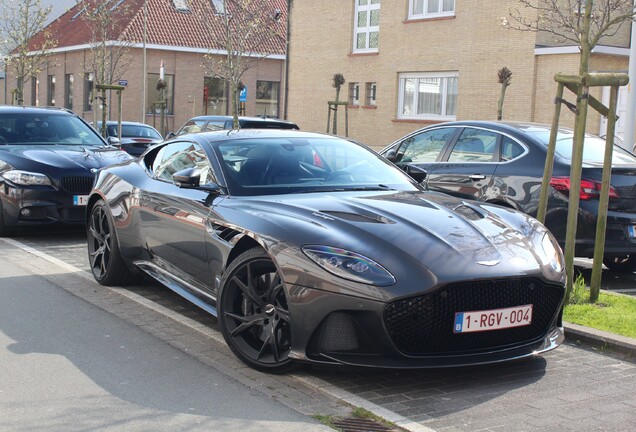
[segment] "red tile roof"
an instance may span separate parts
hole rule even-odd
[[[187,12],[177,11],[172,0],[147,0],[147,33],[146,41],[147,45],[158,45],[172,47],[199,48],[217,50],[224,50],[224,33],[220,18],[218,18],[218,25],[207,26],[194,14],[203,10],[204,4],[211,0],[188,0],[193,11]],[[83,7],[81,2],[50,23],[45,30],[51,33],[57,40],[57,48],[62,48],[90,44],[93,36],[85,12],[77,15]],[[126,15],[120,24],[120,28],[115,31],[119,35],[114,35],[109,39],[140,43],[143,39],[143,0],[125,0],[114,10],[126,8]],[[282,14],[273,29],[277,36],[272,36],[256,51],[269,54],[284,54],[285,47],[287,0],[259,0],[269,6],[262,9],[273,15],[277,9]],[[42,32],[31,40],[30,47],[35,50],[42,45]],[[111,0],[107,6],[111,8],[121,0]],[[105,0],[88,0],[88,4],[96,4]]]

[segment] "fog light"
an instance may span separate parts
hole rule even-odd
[[[31,209],[27,208],[23,208],[20,213],[22,215],[20,216],[28,217],[32,215]]]

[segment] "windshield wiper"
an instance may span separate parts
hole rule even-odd
[[[391,191],[395,189],[383,184],[377,184],[379,185],[361,186],[352,186],[326,187],[322,188],[318,187],[311,189],[306,189],[294,193],[310,193],[333,192],[358,191]]]

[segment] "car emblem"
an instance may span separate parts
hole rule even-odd
[[[477,261],[477,264],[487,266],[494,266],[498,264],[499,264],[500,260],[491,260],[487,261]]]
[[[94,174],[99,170],[95,168],[91,168],[90,171],[90,172]]]

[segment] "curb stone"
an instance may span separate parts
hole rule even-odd
[[[609,350],[620,353],[636,360],[636,339],[615,334],[604,331],[591,328],[572,323],[564,322],[564,327],[566,340],[575,341],[579,341],[594,348],[604,350]]]

